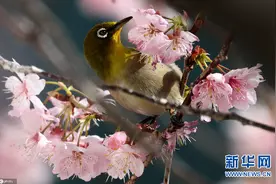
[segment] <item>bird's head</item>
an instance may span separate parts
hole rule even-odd
[[[91,67],[98,73],[106,68],[109,63],[107,63],[108,58],[107,57],[110,53],[113,48],[119,47],[122,45],[121,42],[120,35],[122,28],[126,23],[132,19],[132,17],[128,17],[123,19],[118,22],[106,22],[95,25],[88,33],[84,41],[84,53],[87,60]]]

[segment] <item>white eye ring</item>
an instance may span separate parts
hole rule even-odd
[[[105,28],[100,28],[97,32],[97,37],[102,38],[106,38],[108,34],[108,33]]]

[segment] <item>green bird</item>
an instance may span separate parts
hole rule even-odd
[[[121,42],[120,34],[124,25],[132,19],[132,17],[128,17],[118,22],[106,22],[95,25],[88,33],[84,41],[84,54],[88,63],[95,71],[105,84],[118,86],[132,90],[150,97],[154,96],[158,98],[164,98],[168,100],[168,102],[178,105],[182,104],[184,99],[180,92],[180,82],[182,75],[180,68],[174,64],[167,65],[162,63],[157,63],[155,70],[151,64],[152,58],[151,56],[146,56],[134,48],[125,47]],[[148,116],[158,116],[167,110],[164,107],[135,96],[119,91],[110,91],[112,97],[123,107],[131,111]]]

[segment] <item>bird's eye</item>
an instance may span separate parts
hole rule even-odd
[[[97,36],[100,38],[106,38],[108,34],[107,30],[104,28],[100,28],[97,32]]]

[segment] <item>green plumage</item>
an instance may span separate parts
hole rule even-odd
[[[182,104],[184,99],[180,94],[180,82],[182,74],[181,70],[175,64],[167,65],[160,63],[156,64],[156,68],[154,71],[151,61],[151,57],[142,55],[140,52],[132,48],[128,48],[123,46],[120,39],[120,34],[122,25],[125,24],[124,20],[118,23],[110,22],[99,24],[92,28],[87,35],[84,42],[84,53],[89,64],[96,72],[99,77],[107,84],[119,86],[130,89],[148,96],[154,96],[158,98],[165,98],[170,102],[178,105]],[[121,92],[115,91],[110,91],[115,100],[121,105],[126,108],[137,113],[151,116],[154,115],[158,115],[166,111],[164,108],[158,105],[149,102],[138,97]],[[99,34],[100,29],[106,30],[107,34]],[[116,28],[114,32],[114,27]]]

